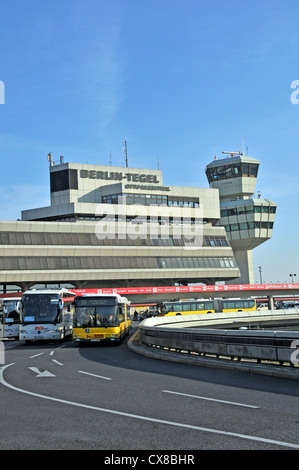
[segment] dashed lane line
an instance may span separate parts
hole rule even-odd
[[[92,410],[114,415],[135,419],[148,422],[170,426],[214,434],[238,438],[257,442],[279,446],[296,449],[299,449],[299,444],[297,444],[269,439],[260,437],[236,433],[214,429],[176,422],[155,418],[148,417],[124,412],[93,406],[52,397],[21,389],[12,385],[5,381],[3,374],[4,370],[15,363],[11,363],[0,368],[0,384],[15,391],[32,396],[64,404]]]
[[[237,402],[232,402],[218,399],[214,399],[212,398],[199,396],[183,393],[172,391],[166,390],[162,390],[162,392],[171,394],[183,396],[193,398],[209,401],[232,405],[237,406],[255,409],[259,409],[259,407],[257,406],[239,403]]]

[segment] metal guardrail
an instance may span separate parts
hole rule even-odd
[[[299,366],[293,359],[297,347],[298,349],[298,363],[299,361],[299,310],[295,309],[254,312],[245,312],[224,314],[194,315],[175,317],[156,317],[145,320],[139,325],[140,335],[139,341],[143,345],[176,352],[183,352],[193,354],[211,356],[218,358],[235,359],[269,363],[277,365]],[[282,330],[283,326],[289,329],[291,325],[298,325],[295,331]],[[242,329],[247,322],[247,328],[255,327],[259,329]],[[261,325],[268,328],[275,325],[275,329],[262,329]]]

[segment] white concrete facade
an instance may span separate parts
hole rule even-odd
[[[68,163],[56,165],[50,165],[51,206],[22,211],[22,221],[0,221],[0,285],[7,286],[14,284],[26,289],[36,285],[69,284],[75,287],[106,287],[186,284],[199,282],[213,284],[218,281],[230,281],[241,275],[224,227],[219,226],[220,216],[219,189],[172,186],[164,184],[161,170]]]

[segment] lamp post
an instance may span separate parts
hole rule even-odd
[[[262,269],[260,265],[258,268],[259,269],[260,279],[260,280],[261,285],[263,283],[262,278]]]
[[[292,279],[292,284],[294,281],[294,276],[296,276],[296,274],[290,274],[290,276]]]

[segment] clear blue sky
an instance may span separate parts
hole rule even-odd
[[[219,157],[222,150],[242,150],[242,136],[250,155],[261,161],[257,187],[264,197],[279,203],[272,239],[253,251],[255,280],[259,281],[258,266],[262,266],[263,281],[290,281],[289,273],[296,273],[299,282],[298,214],[299,196],[299,105],[291,103],[291,83],[299,78],[298,58],[299,54],[299,0],[209,0],[47,0],[2,0],[0,8],[0,80],[5,84],[5,104],[0,104],[0,147],[1,169],[0,198],[0,220],[14,220],[20,217],[21,210],[49,205],[49,181],[47,155],[51,150],[55,160],[62,154],[68,162],[109,164],[110,154],[113,165],[124,165],[123,142],[127,141],[130,167],[157,168],[158,155],[165,183],[172,185],[209,187],[204,172],[206,165],[213,159],[214,147]]]

